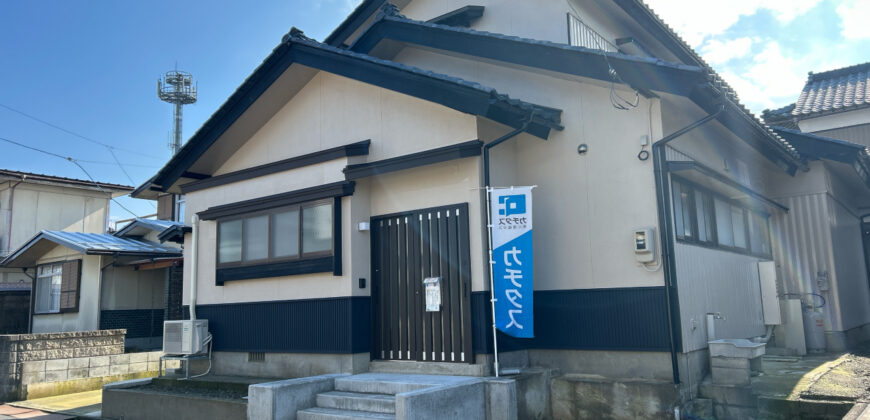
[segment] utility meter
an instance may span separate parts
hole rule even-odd
[[[641,263],[649,263],[655,261],[655,247],[654,228],[648,227],[650,228],[639,228],[634,230],[634,247],[636,260]]]

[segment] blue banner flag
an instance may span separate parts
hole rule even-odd
[[[511,336],[522,338],[534,338],[533,311],[533,263],[531,187],[514,187],[512,188],[494,188],[490,190],[491,208],[491,233],[493,252],[492,256],[493,284],[493,293],[495,300],[495,321],[497,329]]]

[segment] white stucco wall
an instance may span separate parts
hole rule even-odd
[[[618,110],[611,105],[609,86],[589,79],[560,77],[526,69],[506,67],[409,47],[404,49],[395,57],[397,61],[476,81],[517,98],[562,110],[563,131],[553,130],[546,141],[527,135],[519,135],[492,150],[492,185],[538,185],[533,194],[535,204],[534,229],[536,290],[660,286],[664,284],[661,272],[649,272],[635,262],[631,232],[637,227],[658,226],[652,160],[638,161],[642,136],[658,140],[662,135],[660,111],[657,101],[641,99],[638,107],[629,111]],[[478,133],[480,140],[490,141],[510,131],[508,127],[480,119]],[[589,152],[581,156],[576,152],[580,143],[588,144]],[[619,86],[621,95],[634,96]]]
[[[221,174],[367,139],[372,139],[369,156],[343,158],[245,181],[193,192],[186,195],[188,224],[191,215],[211,207],[345,180],[342,170],[347,164],[379,160],[477,139],[477,125],[474,117],[425,101],[327,73],[320,72],[222,165],[217,173]],[[199,246],[198,303],[208,304],[314,298],[359,295],[368,295],[369,289],[358,288],[357,278],[369,278],[369,233],[357,231],[357,224],[390,209],[398,196],[409,206],[400,210],[413,210],[430,202],[423,186],[410,184],[400,175],[387,174],[372,180],[360,180],[355,195],[342,199],[342,277],[324,273],[225,282],[224,286],[215,286],[216,222],[204,221],[200,223]],[[477,167],[468,163],[459,172],[452,162],[439,173],[425,173],[439,189],[457,183],[462,189],[476,183]],[[457,193],[457,200],[447,196],[437,204],[453,204],[475,196],[466,189]],[[190,264],[185,264],[185,302],[189,302]],[[185,235],[185,260],[190,259],[191,235]]]
[[[33,314],[33,333],[39,333],[98,330],[99,326],[101,270],[101,256],[84,255],[68,248],[61,246],[57,246],[37,261],[37,264],[43,264],[67,261],[78,259],[82,260],[81,273],[81,280],[79,288],[79,312],[73,312],[54,314]]]

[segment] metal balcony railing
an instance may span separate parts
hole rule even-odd
[[[617,52],[618,48],[612,43],[591,28],[574,15],[567,13],[568,27],[569,45],[593,49],[603,50],[607,52]]]

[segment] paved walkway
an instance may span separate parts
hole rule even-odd
[[[58,420],[73,419],[79,417],[86,417],[99,418],[100,414],[102,398],[102,390],[90,391],[10,403],[5,405],[0,405],[0,419],[23,419]]]

